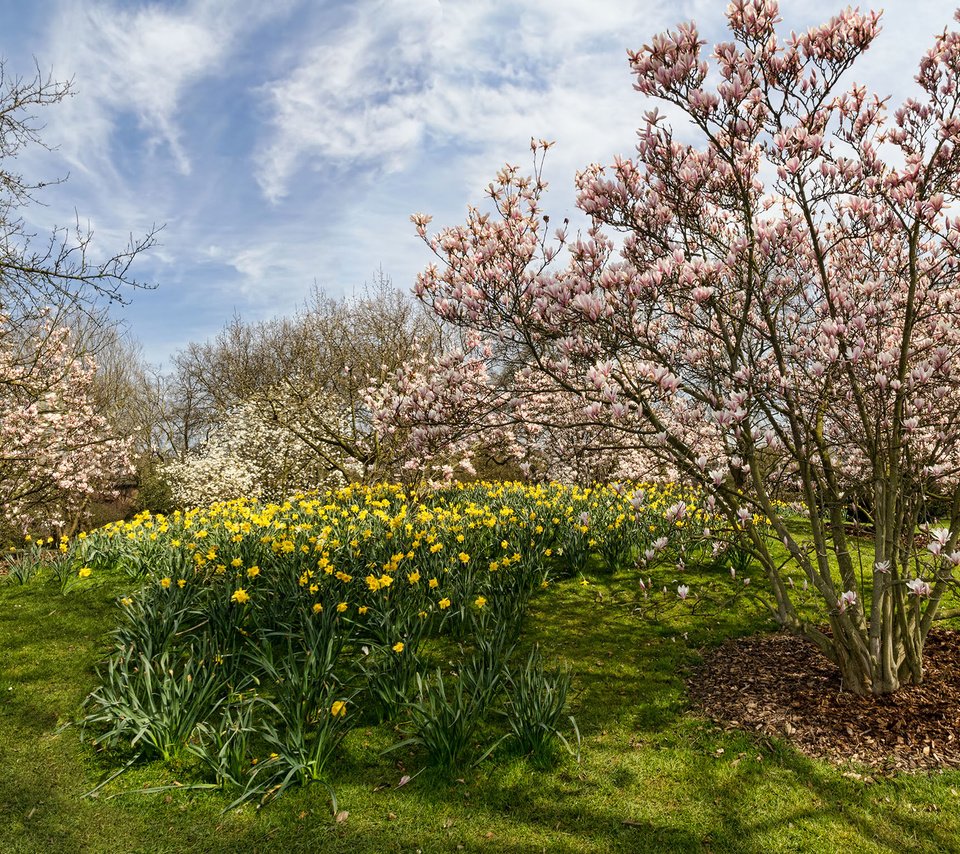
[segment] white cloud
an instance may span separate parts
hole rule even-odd
[[[192,159],[180,133],[177,116],[181,98],[189,87],[219,69],[231,47],[240,17],[230,13],[229,5],[199,0],[176,9],[154,5],[125,6],[108,3],[73,2],[65,5],[54,18],[49,49],[59,71],[71,74],[79,97],[59,108],[50,127],[59,139],[61,152],[74,168],[101,173],[114,171],[109,157],[112,137],[125,114],[135,116],[140,130],[147,135],[151,146],[165,148],[183,174],[189,173]]]
[[[212,333],[234,309],[252,317],[292,309],[316,279],[334,294],[368,279],[379,264],[404,288],[431,258],[407,220],[415,210],[434,214],[437,227],[461,221],[467,202],[482,203],[484,188],[504,161],[528,166],[530,137],[557,140],[545,167],[552,188],[545,205],[555,220],[573,212],[573,176],[578,169],[633,151],[636,130],[650,104],[634,91],[625,53],[682,20],[696,19],[709,46],[729,38],[717,0],[590,0],[280,0],[36,0],[53,11],[38,20],[47,40],[24,48],[59,77],[74,77],[77,97],[44,113],[44,139],[61,149],[37,171],[23,159],[24,172],[46,177],[74,172],[66,186],[50,188],[42,197],[51,207],[31,209],[31,225],[42,234],[48,219],[71,222],[75,208],[97,228],[98,243],[110,251],[154,222],[167,222],[162,248],[136,270],[162,287],[134,305],[152,354]],[[898,101],[910,94],[917,61],[934,33],[950,22],[954,0],[888,6],[882,35],[850,75]],[[782,3],[783,33],[821,23],[845,5],[847,0]],[[19,17],[0,6],[0,24],[17,44]],[[681,117],[674,122],[679,137],[690,131]]]
[[[294,68],[288,76],[261,87],[269,103],[274,134],[257,159],[263,164],[257,177],[266,197],[275,202],[285,195],[287,185],[306,155],[323,162],[344,163],[376,157],[387,170],[402,166],[402,155],[418,145],[424,127],[418,115],[422,97],[422,69],[429,65],[430,34],[437,20],[436,3],[383,1],[356,5],[351,8],[352,19],[343,25],[335,25],[311,47],[309,58]]]
[[[276,297],[267,286],[268,282],[287,291],[299,280],[300,288],[305,288],[315,271],[305,266],[315,261],[306,250],[291,254],[289,244],[282,234],[275,234],[270,230],[264,230],[245,238],[227,235],[223,243],[210,245],[203,253],[205,257],[235,271],[239,278],[229,283],[226,288],[231,293],[254,305],[272,301]]]
[[[454,141],[463,151],[482,151],[486,157],[515,156],[532,136],[562,136],[568,151],[581,155],[581,142],[588,138],[593,145],[614,135],[629,140],[636,123],[622,104],[631,91],[624,39],[665,22],[661,4],[592,3],[587,14],[582,3],[565,0],[532,3],[408,2],[363,3],[352,7],[349,18],[316,44],[307,60],[263,88],[271,109],[270,132],[259,158],[258,179],[266,197],[275,203],[285,195],[296,172],[312,163],[362,164],[387,172],[411,166],[427,141]]]

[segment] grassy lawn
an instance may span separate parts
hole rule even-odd
[[[536,769],[523,758],[498,753],[454,783],[430,777],[412,752],[378,753],[401,738],[391,725],[357,728],[342,745],[332,778],[343,820],[334,821],[327,792],[320,786],[290,791],[260,811],[251,804],[221,815],[231,798],[218,792],[187,790],[142,795],[136,789],[198,779],[192,765],[137,764],[91,798],[81,797],[109,775],[125,757],[99,755],[72,725],[85,694],[96,685],[95,666],[104,654],[116,612],[115,597],[127,591],[130,581],[103,581],[63,595],[49,583],[0,586],[0,754],[5,772],[0,779],[0,850],[29,852],[300,851],[389,852],[394,851],[709,852],[960,851],[960,773],[908,776],[867,783],[844,776],[844,770],[801,756],[787,744],[720,730],[691,709],[683,684],[704,651],[731,634],[748,634],[773,628],[746,602],[720,616],[652,623],[633,614],[637,587],[625,576],[564,580],[536,596],[524,632],[524,643],[539,642],[548,660],[561,656],[575,667],[572,707],[583,738],[581,763],[564,754],[550,770]],[[404,774],[417,775],[403,788],[396,785]]]

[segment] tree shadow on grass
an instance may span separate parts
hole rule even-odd
[[[84,690],[76,674],[91,673],[111,605],[105,598],[60,621],[48,618],[56,603],[23,597],[4,598],[22,606],[14,616],[0,612],[0,680],[19,679],[19,695],[4,704],[0,724],[5,731],[0,757],[8,773],[0,777],[0,802],[6,817],[0,848],[11,851],[316,851],[333,852],[444,851],[569,852],[802,851],[868,850],[949,852],[959,850],[960,828],[947,807],[939,814],[928,801],[945,796],[954,778],[883,781],[868,786],[784,745],[718,729],[690,712],[683,679],[700,657],[675,624],[646,622],[630,613],[628,584],[616,579],[558,585],[535,599],[524,631],[523,646],[539,643],[547,661],[563,657],[575,667],[573,708],[584,736],[582,764],[566,759],[547,772],[503,753],[462,775],[464,782],[444,782],[424,774],[398,789],[401,774],[415,775],[423,758],[409,753],[378,755],[399,734],[386,727],[370,727],[356,733],[343,751],[332,782],[348,818],[339,824],[333,820],[326,791],[319,785],[291,792],[258,813],[251,807],[220,817],[229,795],[181,792],[83,801],[79,796],[105,772],[100,759],[78,743],[72,730],[53,738],[51,722],[73,715]],[[170,771],[153,765],[122,784],[173,779]],[[729,628],[741,634],[751,626],[731,618]],[[721,632],[700,632],[718,643]]]
[[[673,623],[637,616],[632,606],[639,592],[630,588],[631,578],[595,577],[586,587],[571,581],[534,600],[523,634],[524,645],[539,644],[546,660],[563,659],[573,668],[574,684],[571,706],[583,734],[628,724],[642,733],[655,733],[667,727],[690,706],[684,690],[684,678],[700,660],[700,655]]]

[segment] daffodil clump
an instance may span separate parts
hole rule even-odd
[[[500,680],[520,632],[529,598],[558,574],[577,572],[591,560],[612,569],[642,561],[702,532],[707,519],[693,491],[647,485],[578,488],[554,484],[476,483],[417,495],[397,485],[350,486],[328,493],[299,495],[279,505],[240,499],[163,516],[146,514],[81,535],[66,547],[82,578],[120,568],[142,584],[120,600],[122,616],[103,685],[90,696],[87,723],[107,742],[127,741],[165,759],[184,748],[197,753],[213,768],[219,783],[241,787],[240,799],[278,791],[277,786],[326,779],[330,756],[349,727],[359,718],[389,719],[410,713],[410,740],[451,771],[471,749],[474,724],[505,690]],[[449,675],[427,678],[431,639],[446,633],[459,641],[465,657],[452,691]],[[455,750],[437,746],[448,742],[447,719],[469,718]],[[536,690],[562,696],[538,663],[540,680],[526,679]],[[236,776],[257,744],[271,755],[247,766],[250,774]],[[248,730],[237,723],[247,719],[260,722]]]

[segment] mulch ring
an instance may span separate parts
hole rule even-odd
[[[688,685],[689,693],[708,717],[730,729],[748,730],[789,740],[802,753],[839,763],[852,762],[871,767],[882,773],[960,767],[960,631],[936,630],[931,632],[926,643],[924,681],[921,686],[908,686],[891,695],[860,697],[841,689],[840,670],[805,639],[783,634],[731,639],[709,654]]]

